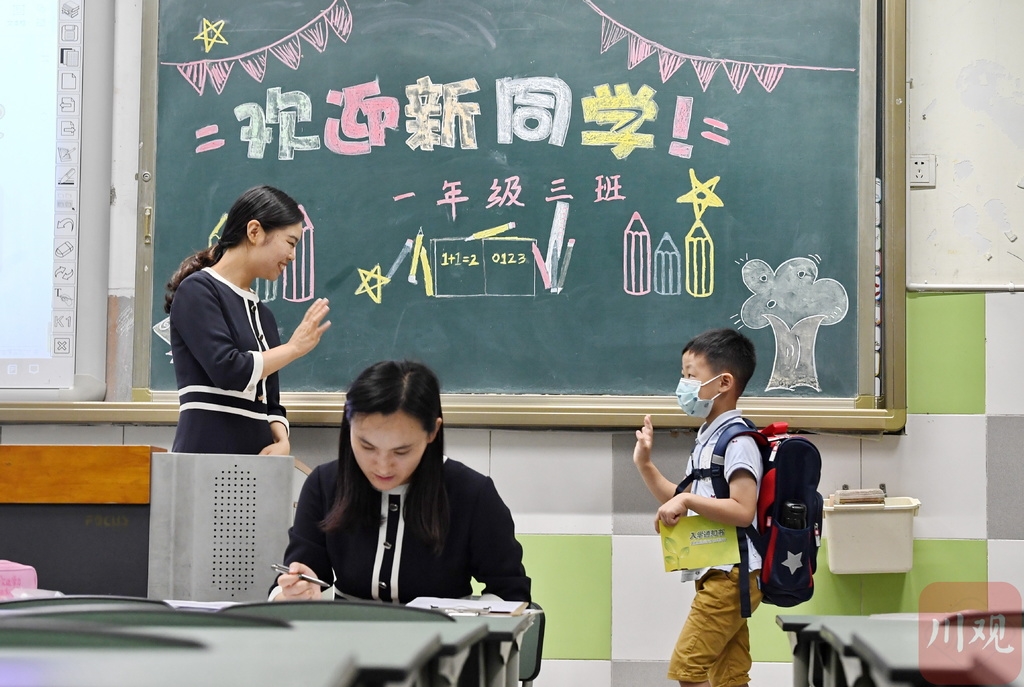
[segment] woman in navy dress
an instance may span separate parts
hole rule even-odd
[[[278,370],[313,350],[331,323],[323,321],[329,311],[327,299],[316,299],[286,344],[281,342],[274,316],[251,288],[257,278],[275,281],[295,258],[295,249],[302,236],[303,214],[295,201],[280,190],[261,185],[244,192],[231,207],[218,243],[185,259],[167,285],[164,310],[169,313],[171,350],[179,397],[179,417],[173,447],[173,452],[290,455],[289,428],[285,408],[281,405]]]
[[[523,551],[515,536],[513,519],[490,478],[444,455],[443,427],[438,378],[425,366],[412,362],[383,361],[362,372],[348,390],[342,423],[338,460],[316,467],[303,485],[284,558],[290,572],[279,576],[270,598],[280,601],[322,598],[319,586],[301,579],[298,574],[312,575],[333,585],[337,596],[404,604],[420,596],[460,598],[472,595],[472,578],[484,585],[483,594],[509,601],[530,601],[531,583],[522,563]]]

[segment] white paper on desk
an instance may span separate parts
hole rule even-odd
[[[406,605],[411,607],[447,611],[469,611],[483,614],[488,613],[492,614],[521,615],[526,608],[529,602],[521,601],[506,601],[479,599],[467,599],[432,597],[417,597]]]
[[[201,601],[183,600],[163,600],[169,605],[177,609],[192,610],[196,610],[217,611],[230,606],[237,605],[239,602],[227,601],[209,601],[205,602]]]

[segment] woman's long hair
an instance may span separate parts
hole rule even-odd
[[[376,530],[381,526],[380,493],[373,487],[356,462],[351,443],[351,419],[358,414],[375,414],[390,415],[400,411],[416,419],[428,434],[434,432],[438,419],[442,417],[439,382],[435,374],[423,364],[409,361],[383,361],[370,366],[359,375],[348,390],[340,434],[338,482],[334,504],[320,525],[324,531],[366,528]],[[406,524],[412,534],[425,543],[438,555],[443,549],[449,526],[449,504],[443,478],[444,441],[443,423],[433,440],[426,447],[420,462],[410,479],[404,515]]]
[[[258,220],[266,233],[302,222],[303,214],[296,201],[282,191],[266,185],[250,188],[238,197],[229,211],[219,241],[209,248],[198,251],[185,259],[166,285],[164,311],[169,314],[175,291],[181,281],[194,272],[217,263],[227,249],[240,244],[246,237],[248,224],[252,219]]]

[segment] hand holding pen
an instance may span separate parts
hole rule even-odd
[[[277,582],[281,589],[281,593],[274,600],[317,600],[321,598],[321,590],[332,585],[319,579],[315,575],[314,571],[304,564],[297,562],[292,562],[289,567],[277,564],[272,564],[273,569],[282,574],[278,577]]]

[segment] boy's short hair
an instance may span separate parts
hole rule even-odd
[[[738,389],[738,395],[742,394],[756,367],[756,353],[753,343],[745,336],[736,330],[728,328],[706,330],[692,339],[683,347],[682,354],[689,352],[703,357],[712,371],[716,373],[730,372],[735,379]]]

